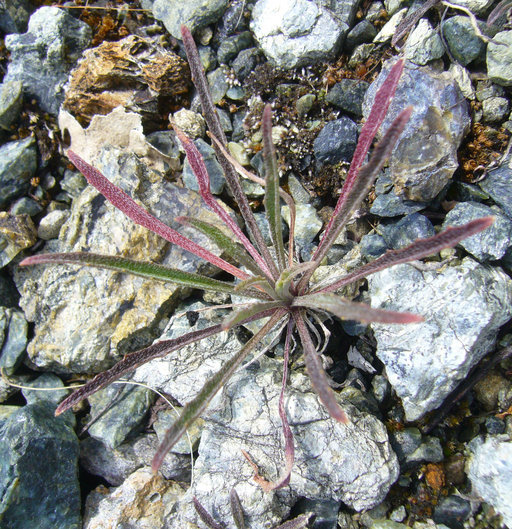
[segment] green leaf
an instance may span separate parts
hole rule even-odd
[[[242,321],[257,315],[258,313],[262,313],[271,309],[277,309],[284,306],[282,301],[272,301],[268,302],[257,303],[253,304],[248,307],[243,308],[236,311],[224,320],[222,324],[223,329],[226,330],[238,324]]]

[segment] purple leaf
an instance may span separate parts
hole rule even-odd
[[[193,500],[194,508],[201,519],[208,527],[210,529],[225,529],[225,524],[217,523],[210,514],[203,506],[194,495]]]

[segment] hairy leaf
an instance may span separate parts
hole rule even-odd
[[[235,522],[237,529],[245,529],[245,525],[243,512],[240,500],[236,490],[232,487],[230,494],[230,505],[233,518]]]
[[[253,317],[256,318],[260,314],[266,314],[270,310],[284,307],[283,301],[270,301],[268,302],[254,303],[249,306],[237,310],[224,320],[222,324],[223,330],[227,330],[243,321]]]
[[[309,521],[315,516],[311,513],[307,513],[298,516],[292,520],[287,521],[280,525],[273,529],[305,529],[308,527]]]
[[[216,522],[207,510],[203,506],[194,495],[193,500],[194,508],[201,519],[207,526],[210,529],[226,529],[226,524]]]

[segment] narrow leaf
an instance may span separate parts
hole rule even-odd
[[[306,368],[314,389],[323,404],[333,418],[339,422],[348,423],[349,420],[344,411],[336,400],[335,394],[329,385],[329,381],[323,368],[321,360],[315,349],[311,336],[305,323],[306,314],[304,310],[293,312],[294,320],[303,346]]]
[[[310,520],[314,517],[313,513],[307,513],[298,516],[292,520],[289,520],[278,526],[273,529],[306,529],[308,526]]]
[[[436,253],[445,248],[453,247],[461,241],[466,238],[482,231],[489,227],[494,221],[494,217],[486,217],[477,219],[463,225],[450,227],[440,233],[428,238],[417,240],[408,246],[397,250],[389,250],[382,256],[327,286],[321,288],[312,292],[332,292],[337,290],[348,284],[395,265],[415,261]]]
[[[272,122],[271,107],[267,104],[264,110],[262,120],[263,146],[263,154],[265,169],[265,180],[266,182],[264,203],[267,220],[269,224],[271,236],[278,260],[279,270],[281,273],[286,266],[285,261],[285,257],[284,244],[282,230],[279,188],[279,174],[275,150],[272,139]]]
[[[186,52],[194,83],[199,95],[204,117],[211,133],[226,147],[227,143],[226,138],[210,94],[208,82],[205,75],[200,58],[191,33],[187,27],[182,24],[181,31],[184,47]],[[259,251],[270,270],[275,280],[279,274],[252,212],[237,175],[230,163],[221,154],[214,144],[219,161],[222,167],[229,187],[239,208],[246,225]]]
[[[201,247],[197,244],[174,230],[153,216],[121,190],[109,181],[103,174],[72,151],[68,149],[67,156],[85,177],[89,183],[93,186],[118,209],[136,223],[146,228],[172,243],[215,265],[221,269],[241,279],[248,278],[247,274]]]
[[[227,527],[223,524],[216,522],[208,511],[204,507],[194,495],[193,500],[194,507],[198,515],[201,519],[207,526],[210,529],[224,529]]]
[[[392,38],[391,44],[394,48],[400,41],[412,28],[423,16],[426,12],[440,2],[442,0],[426,0],[423,4],[418,6],[418,9],[408,13],[400,23],[396,29]]]
[[[54,263],[92,266],[140,276],[152,279],[175,283],[187,287],[220,292],[231,293],[235,291],[233,284],[204,276],[175,269],[157,263],[138,261],[126,258],[82,252],[75,253],[59,253],[34,255],[23,260],[19,266],[25,266],[41,264],[56,264]]]
[[[328,311],[341,319],[350,320],[354,320],[366,323],[405,324],[422,322],[423,318],[421,316],[405,312],[397,312],[373,308],[366,304],[349,301],[341,297],[331,293],[318,293],[295,298],[292,306],[309,308]]]
[[[184,149],[191,168],[197,180],[201,196],[209,208],[212,209],[239,240],[261,269],[262,272],[271,278],[270,272],[265,262],[234,220],[231,217],[226,210],[222,208],[211,193],[209,176],[202,156],[193,142],[177,127],[172,125]]]
[[[346,180],[331,219],[328,224],[313,259],[317,260],[317,254],[323,249],[324,241],[329,236],[338,215],[355,181],[358,177],[358,173],[365,159],[371,145],[385,117],[392,99],[396,90],[404,65],[404,60],[398,60],[396,64],[392,67],[382,86],[377,92],[369,115],[361,130],[358,141]]]
[[[235,522],[237,529],[245,529],[245,525],[243,512],[240,500],[235,488],[232,488],[230,494],[230,505],[233,518]]]
[[[286,311],[277,309],[269,320],[243,347],[240,351],[224,364],[222,368],[207,381],[196,397],[185,406],[180,417],[167,432],[163,441],[154,457],[152,464],[153,471],[156,472],[162,463],[165,456],[193,422],[201,415],[208,405],[211,400],[229,379],[242,363],[247,356],[265,335],[271,331],[272,329],[286,313]]]
[[[223,321],[222,326],[223,330],[227,330],[240,323],[240,322],[257,315],[261,313],[265,313],[271,309],[283,308],[283,301],[271,301],[269,302],[254,303],[248,307],[246,307],[235,311]]]
[[[311,268],[315,266],[315,262],[306,262],[304,263],[295,264],[291,267],[284,270],[281,274],[275,285],[275,289],[276,293],[279,298],[291,301],[293,297],[291,290],[291,284],[293,279],[299,275],[310,270]]]

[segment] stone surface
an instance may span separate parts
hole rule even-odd
[[[485,501],[493,506],[503,518],[503,522],[507,525],[512,525],[512,505],[510,501],[510,491],[512,487],[512,443],[507,435],[503,436],[489,436],[485,441],[478,437],[471,445],[472,456],[468,464],[468,476],[472,484],[472,490]]]
[[[65,223],[68,218],[70,214],[68,210],[54,210],[49,213],[42,218],[39,224],[38,229],[38,238],[45,240],[49,240],[58,238],[61,227]]]
[[[331,11],[324,8],[317,2],[310,0],[284,0],[277,2],[270,0],[258,0],[255,5],[252,14],[251,28],[257,41],[268,59],[278,67],[288,69],[311,64],[321,60],[326,60],[334,57],[338,50],[343,38],[348,30],[348,24],[346,19],[336,17]]]
[[[318,166],[329,164],[335,164],[341,161],[350,161],[354,152],[357,142],[358,133],[357,126],[352,120],[343,115],[340,119],[334,120],[329,122],[324,126],[315,139],[313,145],[314,153]]]
[[[215,22],[219,20],[228,5],[229,0],[188,0],[184,2],[181,0],[155,0],[152,7],[154,17],[163,23],[168,32],[174,37],[181,40],[181,34],[180,29],[181,25],[186,25],[193,34],[197,30]]]
[[[0,522],[3,527],[14,529],[26,529],[28,523],[33,527],[44,529],[81,529],[80,502],[80,493],[78,481],[78,441],[74,432],[67,424],[64,418],[54,418],[53,407],[43,403],[25,405],[13,413],[0,427],[1,442],[0,447]]]
[[[326,101],[330,103],[335,107],[355,115],[359,117],[362,116],[362,103],[369,84],[365,81],[350,79],[343,79],[331,88],[326,96]]]
[[[457,156],[457,149],[469,126],[470,120],[467,103],[461,95],[457,85],[448,72],[438,72],[428,67],[418,68],[406,63],[395,94],[380,130],[385,131],[403,108],[409,105],[413,105],[414,111],[391,156],[390,169],[395,193],[410,200],[421,201],[428,201],[434,198],[450,180],[458,165]],[[365,101],[363,106],[364,116],[367,117],[377,89],[380,87],[394,60],[385,63],[382,72],[366,93]]]
[[[437,32],[426,19],[421,19],[413,30],[409,35],[404,46],[404,52],[405,58],[417,65],[423,66],[432,61],[441,58],[445,52],[443,44],[441,39]]]
[[[24,359],[24,355],[27,342],[28,324],[21,312],[8,308],[0,307],[0,366],[8,376],[13,374]]]
[[[440,271],[420,271],[410,265],[399,265],[373,275],[369,277],[369,292],[372,306],[421,314],[425,319],[424,323],[399,326],[372,325],[377,341],[377,354],[385,366],[388,379],[401,399],[409,421],[417,420],[428,411],[437,408],[476,363],[493,347],[499,328],[511,315],[512,281],[498,268],[491,269],[479,265],[467,257],[460,265],[446,268]]]
[[[454,58],[461,64],[465,66],[477,59],[485,53],[486,46],[483,40],[477,36],[473,28],[468,16],[458,15],[445,20],[442,26],[443,35],[448,46],[449,51]]]
[[[512,218],[512,157],[510,154],[503,162],[501,166],[490,171],[487,175],[485,179],[479,182],[479,186],[498,204],[509,218]]]
[[[23,87],[22,82],[15,80],[9,82],[0,84],[0,128],[6,131],[9,131],[11,126],[19,119],[23,100]]]
[[[309,204],[296,204],[296,218],[295,237],[296,241],[300,246],[304,246],[312,242],[321,229],[323,224],[318,215],[315,208]],[[289,227],[290,221],[289,206],[282,206],[282,215]]]
[[[29,248],[34,245],[37,239],[36,230],[34,224],[28,215],[11,215],[10,213],[1,211],[0,214],[0,268],[6,265],[10,262],[23,250]]]
[[[474,202],[462,202],[457,204],[446,216],[442,227],[454,226],[461,225],[476,219],[488,216],[494,216],[494,223],[484,231],[463,240],[459,244],[480,261],[497,260],[504,256],[506,251],[512,244],[512,221],[500,212],[497,208],[493,209],[485,205]]]
[[[166,114],[161,110],[184,102],[191,83],[188,65],[179,56],[156,45],[153,41],[135,35],[131,35],[116,42],[105,42],[95,48],[86,50],[83,58],[77,68],[72,72],[64,101],[63,108],[73,114],[84,124],[89,124],[94,115],[106,115],[118,106],[122,106],[141,115],[143,124],[151,130],[162,129],[166,124]]]
[[[389,248],[396,249],[406,246],[418,239],[426,238],[435,235],[434,227],[428,218],[418,213],[413,213],[406,216],[398,221],[391,224],[381,224],[379,227],[381,235]]]
[[[29,191],[30,187],[30,181],[37,169],[37,152],[35,139],[32,136],[27,138],[6,143],[0,147],[0,207],[5,207],[13,199],[21,196]]]
[[[486,59],[487,67],[487,72],[490,80],[500,85],[507,86],[512,86],[512,30],[497,33],[492,40],[496,42],[489,42],[487,49],[487,55]]]
[[[177,499],[183,494],[183,489],[179,484],[165,480],[158,474],[154,475],[148,467],[136,471],[131,475],[117,488],[108,490],[102,485],[88,495],[86,502],[83,525],[83,529],[112,529],[136,527],[140,529],[161,529],[164,518],[168,515]]]
[[[7,34],[12,33],[19,33],[26,30],[30,14],[34,9],[29,0],[2,0],[0,3],[0,29]]]
[[[206,130],[206,124],[204,118],[198,113],[184,108],[173,114],[172,118],[177,127],[183,131],[188,136],[192,139],[200,138],[204,137]]]
[[[203,160],[207,169],[210,180],[210,188],[212,193],[216,195],[221,194],[224,189],[226,182],[223,170],[215,155],[215,152],[213,148],[203,140],[200,138],[194,141],[195,145],[203,157]],[[199,189],[197,179],[193,172],[187,159],[186,158],[183,168],[183,181],[186,187],[194,191],[198,191]]]
[[[25,94],[36,99],[42,109],[56,115],[64,98],[64,87],[67,81],[69,73],[91,40],[91,30],[87,24],[73,17],[63,9],[45,6],[38,9],[30,18],[27,33],[6,35],[5,44],[11,55],[7,73],[3,83],[11,81],[22,81]]]

